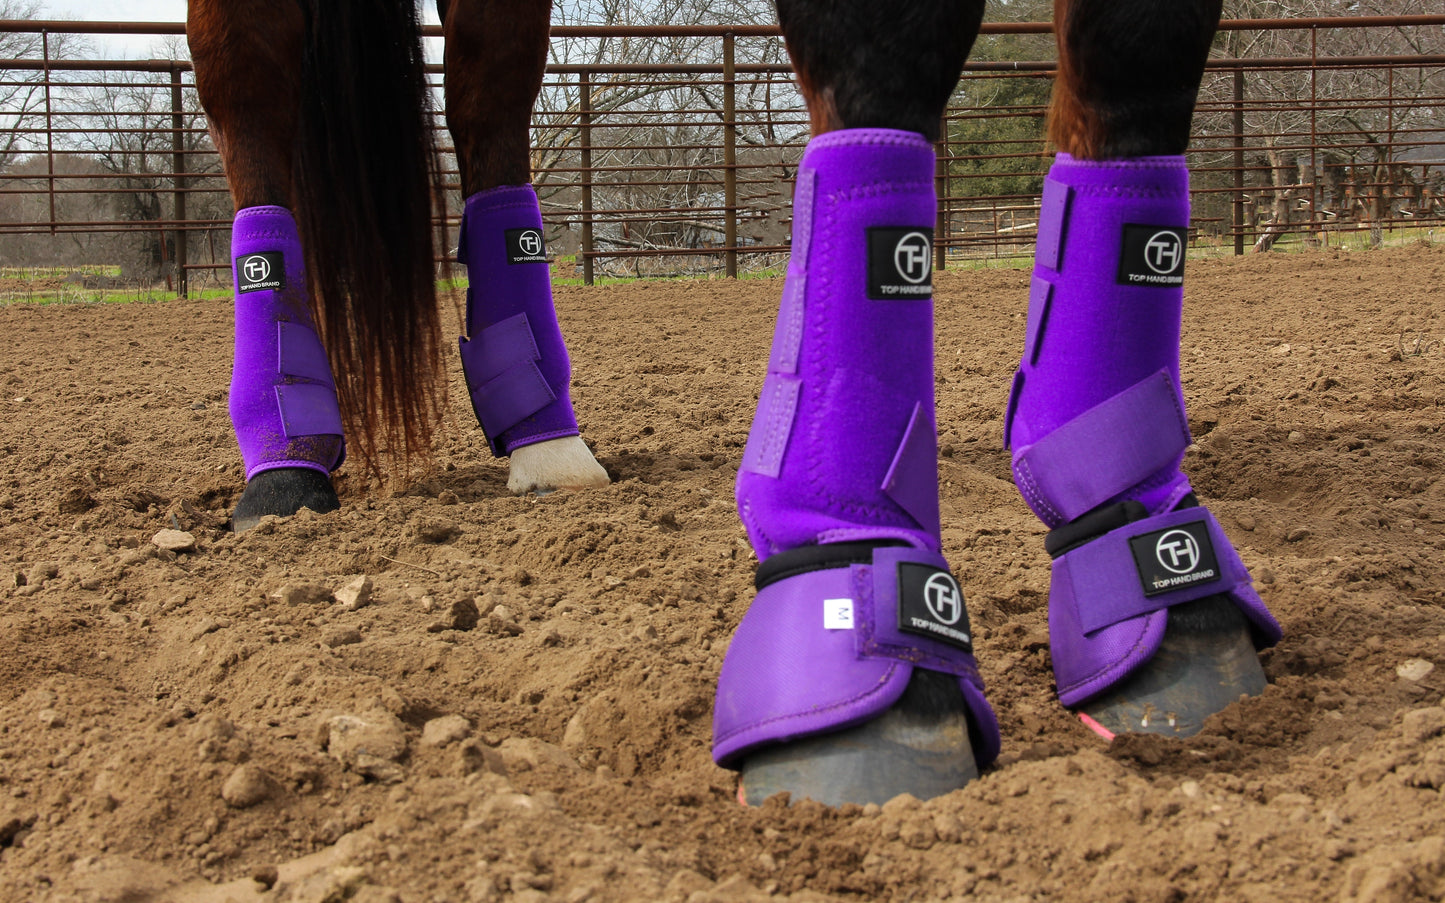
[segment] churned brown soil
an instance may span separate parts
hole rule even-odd
[[[709,761],[711,692],[730,635],[749,603],[753,560],[732,507],[732,485],[765,363],[779,281],[663,281],[557,293],[574,355],[574,394],[585,433],[616,482],[597,492],[514,498],[474,426],[453,354],[450,423],[436,447],[438,469],[396,492],[341,479],[342,511],[269,522],[239,537],[226,529],[243,481],[226,411],[231,327],[227,301],[0,309],[0,901],[384,901],[1113,900],[1404,901],[1445,895],[1445,487],[1441,428],[1445,369],[1445,247],[1252,257],[1190,263],[1183,363],[1195,440],[1186,468],[1237,543],[1287,636],[1265,659],[1269,690],[1220,714],[1192,741],[1138,738],[1105,744],[1060,709],[1051,692],[1042,529],[1015,494],[1000,439],[1007,385],[1023,338],[1027,271],[944,272],[937,279],[944,547],[970,598],[982,667],[1004,730],[1003,759],[969,787],[925,803],[904,796],[880,807],[738,806],[733,776]],[[152,538],[168,527],[193,534],[194,550],[159,550]],[[359,575],[371,580],[370,599],[348,605],[332,597]]]

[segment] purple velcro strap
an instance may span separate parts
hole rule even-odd
[[[1163,369],[1077,416],[1029,446],[1016,450],[1013,462],[1014,481],[1027,502],[1051,527],[1071,521],[1163,470],[1175,468],[1191,441],[1183,406],[1168,372]]]
[[[526,313],[518,313],[488,327],[470,339],[460,338],[460,356],[474,411],[497,456],[507,454],[499,441],[504,432],[552,403],[557,397],[538,365],[541,356]]]
[[[275,385],[275,393],[283,429],[287,438],[293,439],[310,436],[326,435],[343,436],[342,421],[334,389],[329,386],[302,383]]]
[[[469,389],[474,390],[518,364],[540,360],[540,356],[526,313],[519,313],[489,327],[471,339],[464,337],[460,339],[461,360]]]
[[[1282,630],[1252,586],[1248,571],[1214,517],[1202,507],[1189,507],[1129,523],[1068,552],[1053,562],[1049,607],[1051,651],[1060,700],[1072,707],[1111,687],[1154,656],[1165,633],[1169,607],[1213,595],[1225,595],[1249,621],[1257,648],[1278,643]]]
[[[740,466],[740,471],[774,478],[778,478],[796,414],[802,382],[799,378],[782,374],[773,374],[765,384],[760,399],[754,423]]]
[[[881,487],[888,496],[913,518],[920,528],[938,534],[941,530],[937,476],[937,447],[936,432],[931,418],[921,404],[916,404],[900,445]]]
[[[532,361],[524,361],[506,370],[480,386],[471,387],[471,395],[475,412],[487,436],[500,436],[504,431],[550,404],[556,397],[537,365]]]
[[[960,635],[968,636],[961,595],[939,555],[901,547],[875,549],[873,565],[857,564],[807,572],[770,584],[760,591],[735,634],[720,673],[714,716],[714,760],[730,767],[753,748],[844,729],[877,718],[903,695],[915,665],[957,676],[971,719],[973,749],[980,767],[989,764],[999,752],[999,733],[996,719],[984,696],[974,657],[954,644],[900,630],[900,584],[911,579],[913,606],[923,605],[921,594],[931,579],[941,590],[943,617],[961,623]]]
[[[1060,269],[1064,235],[1068,222],[1068,215],[1074,189],[1065,183],[1046,178],[1043,190],[1036,248],[1036,263],[1056,271]]]
[[[278,333],[278,373],[283,376],[310,380],[329,386],[334,385],[328,360],[320,339],[314,331],[303,324],[283,321],[277,323]]]
[[[1097,538],[1055,560],[1053,577],[1056,582],[1068,581],[1073,598],[1094,600],[1079,614],[1080,625],[1087,635],[1123,620],[1243,586],[1251,594],[1250,575],[1212,514],[1201,507],[1181,509],[1129,524]]]

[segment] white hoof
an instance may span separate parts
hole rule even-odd
[[[580,437],[573,436],[527,445],[516,449],[511,453],[508,489],[516,495],[531,492],[543,493],[559,489],[576,490],[606,486],[610,483],[609,477]]]

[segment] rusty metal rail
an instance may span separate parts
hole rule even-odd
[[[533,120],[533,167],[553,250],[589,283],[599,276],[714,271],[728,275],[781,265],[789,243],[791,180],[807,136],[807,122],[775,26],[562,27],[553,28],[553,58]],[[1383,243],[1393,235],[1429,237],[1445,220],[1445,15],[1226,21],[1200,96],[1190,151],[1196,246],[1237,253],[1287,242],[1311,246]],[[118,263],[127,275],[162,277],[182,295],[197,281],[227,281],[230,204],[186,60],[103,60],[80,58],[56,45],[66,35],[181,35],[182,23],[0,21],[0,36],[30,48],[0,57],[0,267]],[[1042,136],[1052,63],[1049,23],[988,23],[943,123],[938,166],[937,267],[976,257],[1024,258],[1032,253],[1041,184],[1050,157]],[[695,39],[689,56],[577,64],[569,59],[605,39]],[[442,248],[450,248],[459,220],[458,180],[443,116],[434,118],[444,161],[436,225]],[[429,68],[439,97],[440,66]]]

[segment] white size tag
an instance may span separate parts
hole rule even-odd
[[[826,630],[849,629],[854,628],[853,607],[853,599],[824,599],[824,624]]]

